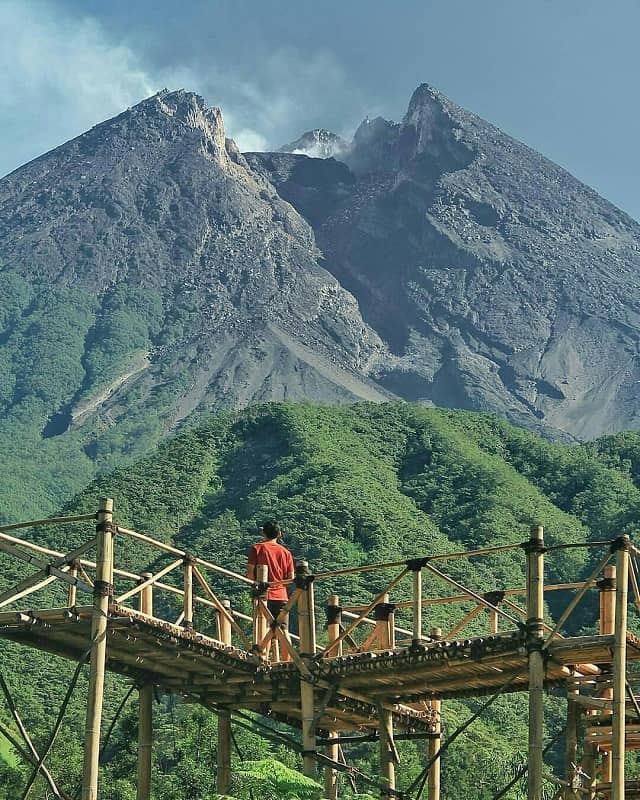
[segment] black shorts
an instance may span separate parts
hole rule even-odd
[[[276,619],[277,617],[288,602],[287,600],[273,600],[267,599],[267,607],[272,616]],[[286,627],[288,623],[288,614],[283,621],[283,625]]]

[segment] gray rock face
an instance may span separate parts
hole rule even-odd
[[[74,286],[102,298],[117,287],[138,288],[161,295],[166,321],[187,304],[191,314],[179,340],[152,348],[147,369],[135,372],[139,404],[159,386],[174,385],[170,425],[197,409],[241,406],[253,401],[304,399],[339,402],[356,398],[383,399],[390,393],[366,377],[384,347],[376,334],[363,321],[354,299],[322,265],[311,227],[262,176],[253,172],[233,142],[225,137],[221,111],[207,108],[199,96],[181,91],[160,93],[0,180],[0,263],[39,284]],[[96,414],[109,409],[110,420],[127,417],[130,379],[111,389],[105,402],[95,405]],[[160,330],[156,342],[167,340]]]
[[[54,396],[64,397],[65,409],[50,407],[49,435],[89,426],[114,430],[136,408],[140,417],[153,405],[166,430],[194,412],[269,400],[308,399],[332,403],[397,396],[439,405],[497,412],[517,423],[571,437],[591,437],[607,431],[639,427],[640,226],[560,168],[426,86],[420,86],[401,124],[378,119],[364,121],[349,145],[325,130],[311,131],[283,149],[308,152],[322,145],[321,159],[295,152],[244,154],[225,136],[221,113],[190,92],[162,92],[0,180],[0,283],[16,270],[36,287],[73,287],[96,299],[95,319],[74,373],[85,375]],[[163,319],[154,319],[150,345],[133,347],[100,383],[87,366],[97,361],[91,353],[116,306],[110,298],[117,289],[160,297]],[[25,320],[0,333],[0,350],[29,328]],[[5,407],[12,410],[21,399],[10,384]]]
[[[315,158],[321,158],[338,157],[348,149],[349,145],[343,138],[332,132],[322,128],[308,131],[294,141],[279,148],[279,152],[286,152],[305,155]]]
[[[382,386],[408,399],[421,399],[438,405],[497,412],[526,427],[549,426],[572,436],[589,438],[605,432],[639,427],[640,225],[556,165],[455,104],[425,84],[415,91],[402,124],[377,119],[361,124],[348,151],[341,155],[342,165],[329,160],[312,164],[304,156],[250,153],[247,157],[312,224],[327,268],[357,299],[364,318],[390,348],[387,358],[377,362],[371,373]]]

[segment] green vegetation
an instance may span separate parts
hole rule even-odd
[[[315,572],[347,565],[525,541],[531,524],[544,524],[548,543],[606,539],[637,529],[640,518],[640,434],[623,434],[586,445],[567,446],[550,443],[490,416],[430,409],[404,403],[362,404],[348,407],[272,404],[214,417],[162,444],[154,454],[99,478],[67,505],[68,510],[95,510],[99,495],[115,497],[117,520],[234,569],[243,570],[247,550],[265,517],[278,517],[295,556],[308,558]],[[443,781],[445,799],[466,797],[489,800],[523,758],[526,729],[526,698],[515,695],[502,698],[447,752]],[[207,712],[162,697],[156,707],[155,800],[209,798],[215,794],[215,718]],[[69,664],[12,646],[3,646],[3,665],[28,723],[41,743],[52,723],[46,713],[69,675]],[[105,798],[132,798],[135,772],[135,703],[131,700],[105,754]],[[479,592],[524,584],[524,560],[520,550],[497,557],[449,562],[447,572]],[[299,765],[294,753],[239,730],[235,770],[244,776],[235,794],[244,798],[256,770],[273,769],[263,760],[275,758],[292,770]],[[52,752],[52,771],[71,789],[79,774],[83,689],[80,685],[63,736]],[[336,591],[344,604],[367,601],[389,575],[318,581],[318,598]],[[570,550],[547,558],[550,580],[585,577],[594,559],[582,550]],[[401,788],[409,785],[424,763],[426,744],[402,743]],[[117,557],[139,569],[147,566],[148,552],[129,541],[116,539]],[[477,702],[446,701],[445,722],[450,733],[477,706]],[[426,625],[450,626],[471,607],[440,607],[427,615]],[[376,772],[376,749],[360,745],[348,753],[369,775]],[[587,602],[570,622],[570,631],[593,630],[597,610]],[[113,677],[108,684],[107,720],[127,687]],[[0,767],[0,799],[16,796],[3,787],[24,767]],[[548,697],[548,735],[560,729],[558,700]],[[58,547],[76,540],[67,529],[55,532]],[[232,602],[240,609],[249,602],[246,593],[236,587]],[[426,592],[441,595],[446,587],[427,580]],[[557,592],[557,605],[566,604],[567,596]],[[521,797],[520,788],[507,797],[511,800]],[[551,604],[547,612],[552,620],[557,608]],[[551,752],[550,765],[556,764],[558,752]],[[290,790],[304,798],[300,786]],[[480,631],[487,620],[477,619]]]
[[[0,267],[0,453],[0,521],[54,511],[90,481],[98,470],[139,457],[155,445],[166,432],[168,415],[184,385],[179,373],[154,379],[163,384],[149,396],[149,387],[136,380],[126,381],[130,375],[145,378],[145,358],[160,338],[164,315],[161,296],[155,291],[117,288],[99,297],[84,290],[62,286],[50,287],[24,278],[16,271]],[[119,400],[127,409],[126,420],[118,421],[122,406],[102,407],[115,387],[119,387]],[[85,409],[92,410],[92,400],[102,412],[88,415],[78,424],[75,417]]]

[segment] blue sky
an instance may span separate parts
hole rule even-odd
[[[425,81],[557,162],[640,220],[640,106],[638,102],[640,7],[638,0],[335,0],[183,0],[11,0],[0,0],[0,26],[4,46],[0,50],[0,171],[1,175],[165,86],[193,89],[223,110],[228,131],[244,149],[276,147],[312,127],[325,126],[348,136],[365,115],[400,119],[415,87]]]

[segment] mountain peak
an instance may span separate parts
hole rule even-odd
[[[279,148],[279,152],[285,152],[317,158],[322,158],[339,157],[341,153],[347,150],[348,144],[342,137],[324,128],[317,128],[306,132],[294,141]]]

